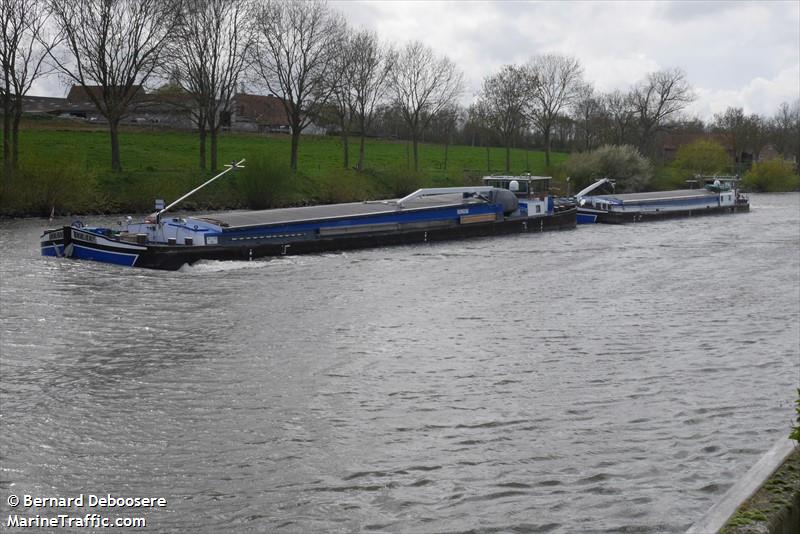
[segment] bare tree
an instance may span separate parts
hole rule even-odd
[[[746,117],[744,124],[744,137],[743,135],[744,146],[750,148],[754,161],[758,161],[762,149],[767,142],[768,126],[767,120],[757,114],[752,114]]]
[[[419,171],[419,153],[418,144],[421,137],[433,118],[444,109],[456,102],[463,89],[463,76],[452,61],[445,57],[435,57],[434,50],[418,41],[407,44],[402,50],[393,54],[392,67],[389,74],[391,95],[400,112],[410,132],[413,148],[414,171]]]
[[[19,157],[19,127],[23,110],[22,101],[36,80],[50,72],[44,61],[50,51],[56,44],[58,40],[56,36],[47,35],[47,21],[49,17],[46,3],[42,0],[0,0],[0,25],[3,29],[2,42],[0,46],[0,62],[3,72],[3,84],[0,88],[4,115],[3,130],[4,175],[7,181],[12,179],[13,171],[18,167]]]
[[[602,126],[602,122],[605,116],[605,112],[602,98],[598,97],[591,85],[587,84],[580,89],[575,102],[573,111],[576,131],[576,137],[580,144],[581,150],[589,150],[598,146]]]
[[[141,87],[159,66],[167,40],[171,37],[178,21],[177,10],[172,0],[51,0],[51,8],[56,22],[63,32],[68,53],[65,58],[55,54],[50,55],[66,78],[81,86],[90,100],[108,121],[111,141],[111,168],[116,171],[122,171],[119,147],[119,125],[135,98],[140,97]],[[96,92],[91,85],[98,85]]]
[[[727,137],[733,157],[733,167],[736,173],[741,173],[742,169],[742,162],[747,134],[746,117],[742,108],[728,107],[724,113],[714,115],[713,129],[717,132],[723,134]]]
[[[343,168],[349,169],[349,137],[354,118],[355,98],[353,83],[355,78],[355,63],[353,42],[354,36],[346,30],[339,42],[332,44],[336,49],[334,53],[334,67],[331,71],[332,77],[330,81],[332,87],[331,98],[331,107],[336,118],[340,133],[343,151]]]
[[[431,122],[430,129],[436,141],[444,144],[443,165],[443,169],[447,170],[449,154],[449,146],[452,144],[454,132],[457,130],[459,123],[465,120],[466,111],[456,104],[444,108]]]
[[[335,77],[335,45],[342,37],[344,24],[340,16],[330,10],[323,0],[267,0],[256,14],[256,45],[252,56],[258,80],[264,83],[270,92],[281,99],[291,125],[291,168],[297,170],[298,149],[301,132],[312,123],[328,100],[336,83],[330,83]]]
[[[603,99],[603,104],[608,120],[609,140],[612,144],[619,145],[626,144],[630,135],[635,122],[635,113],[633,109],[632,102],[629,94],[616,90],[605,95]]]
[[[358,162],[356,168],[363,171],[365,155],[365,142],[366,134],[374,118],[377,104],[385,97],[387,76],[391,66],[387,51],[380,43],[376,34],[362,29],[354,35],[351,41],[352,63],[352,79],[350,83],[353,97],[353,111],[354,117],[358,124],[360,135]]]
[[[206,134],[210,135],[211,170],[216,170],[218,165],[218,136],[223,120],[230,115],[231,103],[254,41],[249,16],[250,12],[248,0],[184,0],[181,11],[181,21],[176,31],[172,52],[173,68],[178,70],[177,80],[192,97],[196,105],[195,118],[198,125],[200,140],[200,167],[205,169],[205,156]]]
[[[527,124],[525,109],[534,94],[536,87],[535,81],[528,76],[524,69],[511,65],[506,65],[496,74],[484,79],[483,85],[477,104],[485,123],[498,134],[505,148],[505,171],[510,174],[511,164],[511,147],[515,137]]]
[[[786,158],[793,156],[796,158],[800,155],[800,99],[794,101],[791,106],[787,101],[780,104],[777,111],[770,121],[771,136],[776,149],[782,155]]]
[[[490,145],[496,135],[496,131],[492,130],[485,115],[485,111],[477,103],[473,103],[466,111],[466,121],[464,126],[465,134],[469,136],[470,140],[470,147],[481,146],[485,147],[487,156],[487,172],[491,172]]]
[[[550,167],[551,138],[553,129],[560,115],[567,111],[576,99],[583,84],[583,69],[578,59],[569,56],[552,54],[533,57],[527,65],[528,70],[532,79],[536,80],[537,86],[529,111],[531,117],[538,126],[544,136],[546,165]]]
[[[473,102],[465,111],[465,118],[462,132],[463,144],[473,147],[480,145],[480,138],[482,131],[484,128],[482,115],[477,105]]]
[[[693,91],[683,72],[679,69],[674,69],[650,73],[644,80],[635,86],[631,92],[631,102],[637,122],[639,138],[639,150],[645,154],[652,154],[652,143],[656,133],[663,129],[668,119],[676,115],[690,104],[695,98]]]

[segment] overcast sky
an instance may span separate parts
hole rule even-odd
[[[523,63],[537,53],[561,53],[577,57],[583,64],[587,79],[600,91],[626,89],[652,71],[680,67],[685,71],[698,97],[688,112],[707,120],[730,106],[744,107],[745,112],[771,116],[781,102],[800,99],[800,0],[747,2],[743,1],[580,2],[468,1],[331,0],[329,5],[343,13],[351,25],[375,30],[383,41],[397,46],[412,40],[419,40],[433,47],[438,53],[448,55],[464,72],[468,86],[462,102],[468,105],[479,90],[483,78],[497,71],[502,65]],[[55,76],[35,86],[31,94],[65,96],[66,89]]]
[[[418,39],[450,57],[464,71],[468,86],[465,103],[479,91],[483,78],[497,71],[503,64],[522,63],[537,53],[561,53],[577,57],[583,64],[587,79],[600,91],[626,88],[652,71],[677,67],[684,69],[699,98],[689,112],[707,120],[729,106],[743,107],[745,112],[772,115],[780,103],[800,98],[800,4],[799,0],[747,2],[718,1],[604,2],[526,2],[522,1],[468,2],[333,0],[330,5],[343,12],[353,26],[374,29],[383,40],[398,44]]]

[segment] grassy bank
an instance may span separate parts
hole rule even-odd
[[[755,494],[742,504],[735,514],[720,532],[720,534],[744,534],[797,532],[800,501],[800,449],[796,449],[783,464],[764,484]]]
[[[192,132],[128,130],[121,134],[121,153],[124,172],[111,172],[109,140],[106,130],[55,124],[29,124],[20,134],[20,168],[13,182],[4,184],[0,205],[0,215],[10,216],[59,214],[97,212],[145,212],[152,209],[154,198],[173,200],[212,174],[198,171],[198,138]],[[288,167],[290,145],[288,135],[225,134],[219,141],[220,163],[247,157],[252,168],[231,179],[224,178],[187,204],[187,208],[207,209],[272,207],[299,204],[384,198],[406,193],[418,187],[458,185],[475,182],[482,174],[504,171],[504,150],[500,148],[449,146],[446,165],[444,145],[421,144],[420,173],[412,172],[410,145],[404,141],[368,140],[366,148],[366,168],[364,172],[342,169],[342,146],[339,137],[307,136],[301,140],[298,175],[291,176]],[[544,153],[514,149],[512,153],[512,173],[545,174]],[[350,164],[357,161],[358,139],[352,139],[350,145]],[[554,163],[559,164],[567,156],[554,153]]]

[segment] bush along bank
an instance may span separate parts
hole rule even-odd
[[[184,210],[267,209],[303,205],[362,201],[403,196],[421,187],[441,187],[480,183],[479,177],[465,177],[463,173],[429,175],[424,173],[398,169],[367,169],[362,172],[343,169],[331,169],[321,174],[309,175],[292,172],[288,165],[273,158],[257,157],[247,160],[245,167],[214,182],[185,201],[179,208]],[[155,199],[174,200],[207,180],[213,173],[190,173],[181,171],[127,172],[100,176],[82,164],[68,164],[62,167],[21,168],[16,174],[12,182],[0,184],[0,217],[45,217],[53,215],[148,213],[153,211]]]
[[[756,163],[745,175],[742,180],[741,186],[749,191],[758,192],[779,192],[796,191],[800,190],[800,176],[795,171],[793,163],[782,160],[775,159]]]

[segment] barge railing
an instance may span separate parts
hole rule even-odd
[[[472,187],[456,187],[434,188],[422,188],[396,201],[397,207],[403,207],[405,203],[416,198],[443,194],[462,193],[484,193],[489,192],[495,188],[488,186],[474,186]]]

